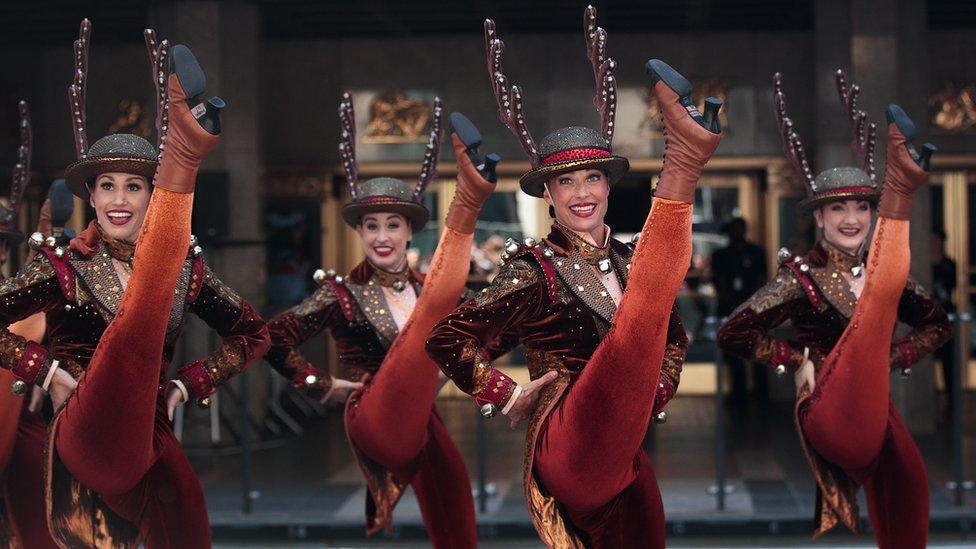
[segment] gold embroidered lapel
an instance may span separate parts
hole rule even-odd
[[[811,268],[809,272],[811,276],[821,293],[833,307],[839,311],[846,318],[850,318],[856,305],[857,300],[848,283],[837,269],[829,264],[825,267]]]
[[[368,321],[372,325],[379,336],[380,342],[388,349],[398,334],[398,328],[391,313],[381,286],[371,279],[367,284],[361,284],[346,283],[348,288]]]

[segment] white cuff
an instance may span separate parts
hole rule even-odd
[[[523,391],[522,386],[516,386],[511,397],[508,402],[505,406],[501,411],[503,415],[507,415]]]
[[[184,403],[189,401],[189,396],[188,391],[185,385],[181,380],[177,379],[173,379],[169,381],[179,390],[182,395],[183,401]]]
[[[51,383],[56,372],[59,368],[59,362],[57,359],[53,359],[44,381],[41,387],[43,391],[48,392]]]

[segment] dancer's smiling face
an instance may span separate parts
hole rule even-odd
[[[360,236],[364,253],[373,265],[389,272],[401,272],[407,265],[406,249],[413,234],[409,223],[403,215],[395,213],[370,213],[363,216],[360,222],[355,229]]]
[[[860,252],[870,230],[872,222],[873,207],[870,202],[863,200],[846,200],[827,203],[814,211],[815,220],[825,239],[842,250],[852,254]]]
[[[98,224],[109,237],[131,243],[135,242],[144,221],[151,194],[150,185],[147,179],[143,176],[118,172],[98,174],[90,188],[90,204],[95,211]]]
[[[583,169],[557,175],[550,178],[545,187],[544,199],[554,209],[556,220],[563,225],[579,233],[584,233],[593,235],[602,234],[605,216],[607,211],[610,188],[607,176],[603,171],[594,169]]]

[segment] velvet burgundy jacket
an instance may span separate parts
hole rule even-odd
[[[53,357],[59,360],[59,366],[77,378],[81,375],[92,357],[102,334],[114,316],[123,294],[122,284],[112,262],[113,258],[129,264],[133,261],[134,246],[104,237],[94,222],[66,247],[45,247],[16,275],[0,283],[0,322],[4,327],[0,332],[0,366],[11,369],[15,376],[29,383],[42,384]],[[264,322],[251,305],[222,283],[206,265],[200,247],[191,243],[176,289],[160,369],[160,381],[166,380],[177,340],[183,329],[187,312],[191,312],[204,321],[222,337],[222,344],[206,358],[192,362],[179,369],[177,375],[194,399],[207,397],[228,379],[240,372],[251,362],[261,357],[269,346],[269,339]],[[45,312],[51,350],[13,334],[5,327],[36,312]]]
[[[537,379],[553,369],[566,374],[571,380],[577,377],[609,329],[617,306],[587,261],[597,261],[601,250],[587,245],[555,226],[541,246],[524,247],[513,255],[491,284],[474,299],[463,304],[434,327],[427,344],[427,351],[459,388],[475,397],[479,403],[491,403],[502,409],[508,402],[516,385],[511,379],[490,365],[491,357],[485,352],[487,344],[504,333],[513,333],[525,348],[531,379]],[[679,316],[674,310],[671,315],[659,385],[656,390],[654,413],[661,411],[676,391],[688,343],[687,337]],[[610,238],[606,254],[622,288],[626,288],[630,260],[633,248]],[[548,258],[543,249],[553,250]]]
[[[804,346],[810,349],[810,358],[817,368],[843,333],[858,300],[841,273],[860,265],[862,259],[845,253],[822,240],[808,254],[783,262],[775,278],[734,311],[718,332],[718,344],[724,350],[748,360],[776,367],[781,365],[793,372],[802,364]],[[891,368],[906,369],[926,355],[944,344],[951,337],[951,325],[944,310],[915,280],[909,278],[898,305],[898,320],[909,325],[913,330],[892,342]],[[788,321],[792,323],[796,339],[784,339],[776,336],[772,330]]]

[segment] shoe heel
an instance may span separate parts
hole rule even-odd
[[[672,67],[663,61],[656,59],[651,59],[646,63],[645,67],[652,80],[652,87],[660,80],[679,96],[679,102],[688,112],[691,117],[705,129],[709,129],[702,114],[695,105],[691,97],[692,89],[691,83],[677,71]]]
[[[721,133],[721,127],[718,115],[722,105],[722,101],[714,97],[709,97],[705,99],[704,105],[703,126],[713,133]]]
[[[206,77],[195,56],[187,46],[178,44],[171,49],[169,57],[169,72],[176,75],[187,97],[187,103],[191,110],[203,102],[202,96],[206,88]]]

